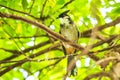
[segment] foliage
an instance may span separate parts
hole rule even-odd
[[[48,80],[61,80],[65,78],[66,70],[66,59],[61,47],[60,41],[66,41],[59,35],[60,23],[57,17],[59,14],[67,10],[71,11],[67,14],[70,16],[77,26],[81,35],[78,42],[77,47],[71,44],[73,46],[77,48],[77,55],[78,59],[77,64],[78,73],[77,76],[71,77],[67,80],[111,80],[116,80],[120,77],[120,73],[118,65],[120,65],[119,60],[120,54],[119,56],[120,50],[120,21],[119,15],[120,9],[120,0],[0,0],[0,57],[1,55],[0,62],[0,80],[33,80]],[[84,49],[80,49],[81,46]]]

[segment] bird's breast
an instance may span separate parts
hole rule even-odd
[[[67,24],[66,26],[64,25],[65,26],[61,28],[61,34],[66,38],[74,42],[77,42],[78,38],[78,31],[76,27],[77,26],[71,25],[68,26]]]

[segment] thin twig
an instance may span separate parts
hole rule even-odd
[[[53,66],[61,61],[62,60],[57,60],[56,62],[47,66],[40,69],[39,71],[43,71],[42,70],[47,68],[51,66]]]
[[[18,36],[17,32],[16,34],[14,27],[13,29],[12,27],[7,21],[3,19],[4,23],[8,25],[8,27],[9,27],[14,31],[14,35],[15,34]],[[13,41],[19,49],[22,53],[21,49],[16,40],[13,40]],[[12,35],[5,29],[4,30],[4,26],[3,29],[12,39]],[[18,39],[19,43],[21,43],[21,44],[24,48],[24,45],[21,40]],[[25,53],[24,55],[26,56]]]
[[[32,4],[30,8],[29,15],[31,13],[33,6],[35,2],[35,0],[33,0]]]
[[[0,49],[10,53],[18,53],[20,51],[16,50],[11,50],[3,48],[0,48]]]
[[[93,48],[103,44],[105,43],[109,43],[113,40],[119,36],[120,35],[114,35],[110,37],[103,41],[100,41],[93,45]]]
[[[69,1],[63,5],[60,9],[62,9],[74,1],[76,0],[71,0]]]
[[[42,7],[40,17],[40,19],[42,19],[45,7],[48,0],[45,0]]]
[[[16,67],[21,65],[26,62],[29,61],[28,58],[25,58],[16,63],[7,67],[7,68],[2,71],[0,71],[0,76],[4,75],[6,73]],[[45,49],[34,54],[29,55],[28,57],[30,58],[34,58],[43,54],[50,51],[59,46],[60,46],[60,43],[57,43]]]
[[[33,36],[18,36],[6,38],[9,39],[19,39],[24,38],[22,39],[31,38],[43,37],[47,37],[47,35],[37,35]],[[0,37],[0,39],[6,39],[5,37]]]
[[[105,51],[110,50],[114,48],[120,48],[120,44],[106,48],[99,50],[91,52],[89,52],[90,54],[93,53],[97,53]]]
[[[11,52],[9,51],[14,52],[16,53],[12,53],[14,54],[2,60],[0,60],[0,63],[7,61],[8,61],[21,55],[22,55],[20,51],[18,51],[14,50],[14,51],[3,49],[4,50]],[[47,41],[40,43],[34,46],[27,48],[21,52],[25,53],[28,52],[31,50],[33,50],[41,47],[49,43],[50,43],[50,41]]]
[[[39,71],[42,72],[43,70],[48,68],[52,66],[53,67],[60,62],[62,60],[57,60],[56,62],[49,65],[40,69]],[[46,76],[46,74],[45,74],[41,76]],[[51,68],[53,69],[55,68]],[[38,71],[38,70],[37,69],[37,71]],[[50,70],[49,69],[49,71],[50,71]],[[48,73],[48,72],[47,71],[47,73]],[[40,74],[39,75],[40,77]],[[40,80],[41,80],[41,79],[40,78]]]
[[[79,54],[71,54],[67,55],[58,57],[51,58],[41,59],[29,59],[28,57],[28,61],[37,62],[49,61],[54,60],[60,60],[70,56],[77,56]],[[0,64],[7,63],[19,62],[19,59],[18,61],[16,60],[13,60],[9,61],[2,61]]]
[[[3,5],[1,3],[0,6],[10,10],[16,12],[27,15],[35,19],[40,19],[36,17],[25,12],[24,12],[14,9],[11,8]]]

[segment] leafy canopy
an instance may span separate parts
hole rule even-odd
[[[120,65],[118,57],[120,52],[120,23],[119,25],[120,20],[119,16],[120,10],[120,0],[0,0],[0,57],[0,80],[57,80],[61,80],[65,77],[67,64],[66,60],[66,56],[64,54],[60,45],[62,41],[68,41],[58,34],[60,27],[60,23],[58,19],[56,19],[59,14],[67,10],[71,10],[68,14],[76,24],[79,30],[81,36],[79,39],[78,44],[69,44],[77,48],[77,52],[75,56],[77,56],[77,65],[78,75],[73,77],[68,77],[67,80],[102,80],[117,80],[120,76],[119,65]]]

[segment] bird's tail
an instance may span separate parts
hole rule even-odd
[[[76,64],[73,65],[69,65],[74,58],[73,54],[72,56],[69,56],[67,60],[67,68],[68,76],[76,76],[77,75]],[[71,66],[71,69],[69,71],[68,68],[70,66]]]

